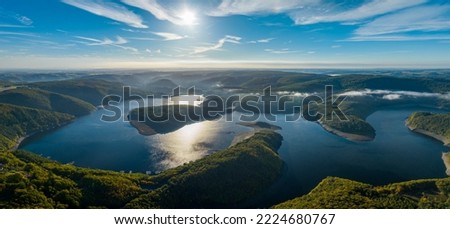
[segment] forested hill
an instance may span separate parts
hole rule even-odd
[[[27,85],[31,88],[39,88],[39,89],[66,95],[80,99],[90,103],[95,106],[101,105],[102,100],[105,96],[113,94],[118,95],[123,95],[123,86],[121,83],[102,80],[86,79],[75,79],[77,80],[56,81],[35,83]]]
[[[44,110],[70,114],[76,116],[81,116],[86,115],[95,110],[95,107],[88,103],[79,99],[69,96],[36,89],[24,88],[18,88],[11,90],[7,90],[3,92],[0,92],[0,103],[4,103],[9,104],[31,108],[40,109]]]
[[[0,149],[4,150],[11,149],[19,138],[23,137],[30,134],[55,128],[73,120],[76,117],[66,114],[22,107],[4,104],[0,104]]]
[[[329,177],[324,180],[314,189],[308,194],[285,202],[275,206],[272,208],[287,209],[350,209],[354,208],[359,209],[397,209],[428,208],[435,209],[450,208],[450,178],[441,179],[418,180],[377,187],[362,183],[334,177]]]
[[[258,133],[253,137],[228,149],[223,150],[199,160],[154,176],[149,176],[142,174],[125,174],[107,171],[80,168],[72,165],[58,163],[24,151],[10,152],[0,152],[0,208],[158,208],[191,208],[238,207],[242,203],[271,185],[281,173],[283,164],[276,151],[281,145],[282,137],[274,132],[269,131]]]
[[[411,115],[406,122],[409,128],[418,132],[424,134],[428,135],[442,141],[445,144],[450,144],[450,114],[436,114],[425,112],[418,112]]]

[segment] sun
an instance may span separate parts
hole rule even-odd
[[[184,25],[196,25],[197,23],[197,18],[196,13],[191,10],[184,10],[179,16],[179,17]]]

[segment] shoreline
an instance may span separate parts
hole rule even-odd
[[[444,163],[447,170],[446,169],[446,173],[449,177],[450,175],[450,152],[448,153],[443,153],[442,155],[442,159]]]
[[[52,128],[51,128],[45,130],[39,131],[29,134],[28,134],[25,136],[19,137],[15,142],[14,146],[9,149],[8,151],[12,152],[18,150],[23,142],[31,137],[32,137],[38,134],[52,131],[56,130],[67,125],[68,125],[76,120],[76,119],[69,121],[61,124]]]
[[[450,139],[449,139],[445,137],[422,129],[416,128],[411,127],[407,122],[406,125],[410,131],[426,136],[430,137],[443,143],[444,146],[450,147]]]
[[[376,138],[362,135],[347,133],[340,131],[329,126],[325,124],[320,121],[318,121],[319,125],[321,125],[323,129],[330,133],[348,140],[350,141],[359,142],[367,142],[372,141]]]
[[[235,136],[232,141],[228,147],[228,148],[237,145],[239,143],[244,141],[252,137],[259,131],[255,129],[250,131],[242,133],[241,133]]]
[[[21,137],[16,141],[14,142],[16,142],[14,146],[10,149],[10,151],[14,151],[18,150],[18,149],[24,140],[32,136],[33,135],[26,135],[28,136]]]
[[[143,135],[144,136],[150,136],[158,134],[155,130],[144,123],[136,121],[129,121],[131,125],[132,126],[136,129],[138,130],[139,134]]]
[[[229,147],[231,147],[254,136],[255,134],[264,130],[275,130],[273,131],[282,130],[283,129],[279,126],[278,126],[263,122],[237,122],[236,125],[244,126],[245,127],[252,128],[252,130],[245,132],[239,134],[234,137]]]
[[[252,128],[256,130],[261,130],[265,129],[274,130],[281,130],[283,129],[279,126],[271,124],[264,122],[237,122],[236,124],[238,125],[247,127]]]

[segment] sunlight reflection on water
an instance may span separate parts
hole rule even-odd
[[[157,169],[164,170],[171,168],[193,161],[200,159],[207,155],[219,150],[226,148],[230,145],[236,135],[237,134],[251,130],[249,128],[238,126],[233,122],[227,122],[223,119],[219,120],[213,121],[207,121],[188,125],[172,133],[161,135],[151,136],[146,139],[146,143],[149,147],[149,153],[152,158],[150,159],[158,164]],[[155,149],[159,149],[159,152],[155,153]]]

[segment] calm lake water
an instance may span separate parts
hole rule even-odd
[[[377,185],[414,179],[445,177],[445,167],[441,159],[442,152],[450,151],[442,143],[409,131],[404,124],[405,119],[416,110],[404,109],[400,110],[385,110],[376,112],[367,119],[377,131],[376,139],[372,142],[355,143],[326,132],[318,124],[302,120],[286,123],[283,115],[279,115],[277,125],[283,128],[280,132],[284,138],[283,144],[279,152],[286,164],[284,175],[276,184],[260,197],[255,206],[267,206],[306,193],[327,176],[338,176]],[[157,172],[199,159],[218,150],[228,147],[236,135],[252,129],[222,120],[198,123],[187,126],[175,132],[166,135],[142,136],[126,122],[105,123],[100,120],[101,115],[107,113],[104,109],[98,111],[79,119],[63,128],[28,139],[21,148],[31,151],[64,163],[73,163],[78,166],[122,171],[147,172],[145,171]]]

